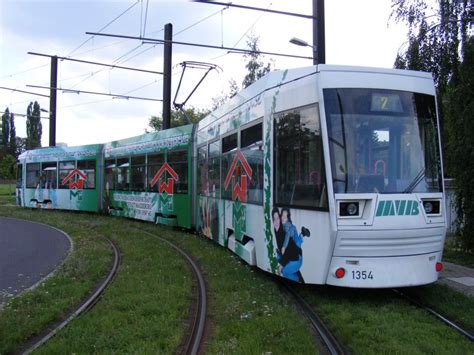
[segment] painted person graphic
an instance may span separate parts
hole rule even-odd
[[[310,233],[308,229],[302,226],[302,232],[298,233],[296,228],[291,221],[291,214],[289,208],[284,208],[279,212],[278,208],[273,208],[272,213],[272,218],[274,226],[275,236],[277,243],[277,259],[279,263],[278,270],[280,274],[286,278],[299,282],[304,282],[300,269],[303,262],[302,249],[303,237],[309,237]]]

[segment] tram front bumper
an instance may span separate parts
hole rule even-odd
[[[385,288],[415,286],[428,284],[437,281],[439,273],[436,270],[436,264],[442,261],[442,251],[427,254],[395,257],[333,257],[330,265],[326,284],[343,287],[364,288]],[[341,267],[345,272],[341,272]],[[339,268],[340,271],[336,273]],[[344,276],[340,277],[342,273]]]

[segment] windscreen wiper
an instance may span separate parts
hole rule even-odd
[[[403,192],[404,193],[411,193],[420,182],[424,179],[425,175],[425,168],[423,167],[418,173],[412,181]]]

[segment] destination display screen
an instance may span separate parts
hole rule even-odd
[[[382,112],[403,113],[403,108],[401,102],[400,95],[393,93],[381,93],[373,92],[371,99],[371,105],[370,112]]]

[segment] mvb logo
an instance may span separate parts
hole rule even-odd
[[[376,217],[387,216],[414,216],[419,215],[419,203],[414,200],[382,200],[384,201],[379,201],[376,212]]]

